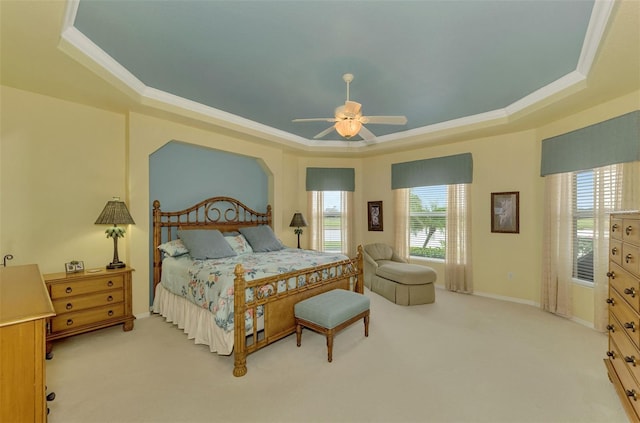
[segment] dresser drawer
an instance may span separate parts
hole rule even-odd
[[[614,264],[610,264],[610,274],[609,281],[610,287],[614,290],[631,305],[633,309],[640,313],[640,282],[629,273],[622,269],[623,268]]]
[[[89,280],[70,280],[59,283],[55,283],[51,284],[51,296],[53,300],[72,296],[92,293],[119,288],[121,289],[124,284],[124,279],[122,275],[106,275],[101,277],[97,277]]]
[[[640,246],[640,219],[624,219],[622,224],[623,228],[623,232],[622,239],[627,242]]]
[[[618,358],[623,356],[616,344],[610,340],[610,348],[615,358],[611,358],[609,359],[612,364],[624,390],[625,394],[625,398],[634,410],[636,414],[640,414],[640,390],[638,384],[635,379],[631,374],[628,369],[627,363],[623,360]]]
[[[609,254],[609,258],[610,262],[613,262],[619,265],[621,265],[622,261],[622,243],[621,241],[613,240],[613,238],[610,242]]]
[[[637,347],[633,344],[626,334],[621,331],[615,331],[610,333],[610,341],[613,341],[617,347],[619,354],[611,358],[615,359],[619,359],[625,362],[629,372],[632,374],[636,382],[640,380],[640,354]],[[611,315],[610,314],[610,322],[616,318]],[[621,323],[616,321],[617,325]],[[640,392],[638,394],[640,397]]]
[[[622,247],[621,265],[625,269],[637,276],[640,276],[640,247],[624,243]]]
[[[616,218],[612,217],[610,220],[610,235],[611,239],[620,240],[622,240],[623,230],[623,222],[622,218]]]
[[[115,319],[124,316],[124,303],[119,303],[112,306],[108,306],[72,313],[67,313],[63,315],[54,317],[51,322],[53,332],[59,332],[80,327],[81,326],[89,325],[93,323],[104,322],[110,319]]]
[[[622,332],[626,332],[636,346],[640,345],[640,318],[636,312],[629,306],[615,290],[610,290],[610,296],[613,300],[615,305],[609,307],[610,313],[614,315],[621,327],[615,327],[614,330],[619,330]],[[610,324],[614,324],[614,320],[610,319]]]
[[[96,307],[123,302],[124,298],[124,293],[122,289],[111,290],[98,293],[59,299],[52,301],[57,314],[60,315],[66,313],[73,312],[95,307]]]

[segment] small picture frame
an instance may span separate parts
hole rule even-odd
[[[383,231],[383,201],[369,201],[368,204],[368,231]]]
[[[500,192],[496,193],[491,193],[491,232],[496,233],[519,233],[519,192]]]
[[[66,273],[76,273],[83,272],[84,270],[84,265],[83,261],[79,261],[75,260],[64,264]]]

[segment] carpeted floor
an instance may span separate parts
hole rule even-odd
[[[545,313],[534,307],[437,289],[435,304],[408,307],[398,306],[367,290],[371,303],[370,338],[364,338],[362,323],[354,324],[336,336],[332,363],[327,363],[325,338],[308,330],[303,331],[302,346],[297,348],[294,334],[248,357],[248,374],[240,379],[232,376],[233,357],[211,354],[206,346],[193,344],[183,332],[157,315],[137,320],[132,332],[123,332],[120,326],[73,337],[54,344],[54,359],[47,362],[47,385],[58,397],[50,404],[49,423],[134,422],[555,422],[627,422],[626,417],[608,377],[602,360],[607,348],[607,336],[576,323]]]

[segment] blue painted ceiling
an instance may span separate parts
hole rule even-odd
[[[350,98],[363,104],[363,115],[404,115],[409,119],[405,126],[367,125],[378,137],[504,108],[576,69],[594,4],[593,0],[551,0],[315,1],[125,1],[80,0],[74,26],[146,85],[307,139],[331,125],[327,122],[291,123],[294,118],[333,117],[334,109],[345,102],[346,86],[341,76],[346,72],[356,75],[350,87]],[[334,131],[323,139],[339,139]]]

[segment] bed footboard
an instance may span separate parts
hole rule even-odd
[[[246,359],[247,355],[295,332],[294,304],[302,300],[336,288],[348,289],[363,294],[363,259],[362,246],[358,246],[356,257],[338,262],[252,281],[246,281],[244,268],[240,264],[235,267],[234,292],[234,376],[239,377],[247,374]],[[246,328],[246,316],[252,321],[250,334]],[[259,314],[262,314],[264,324],[261,331],[258,325]]]

